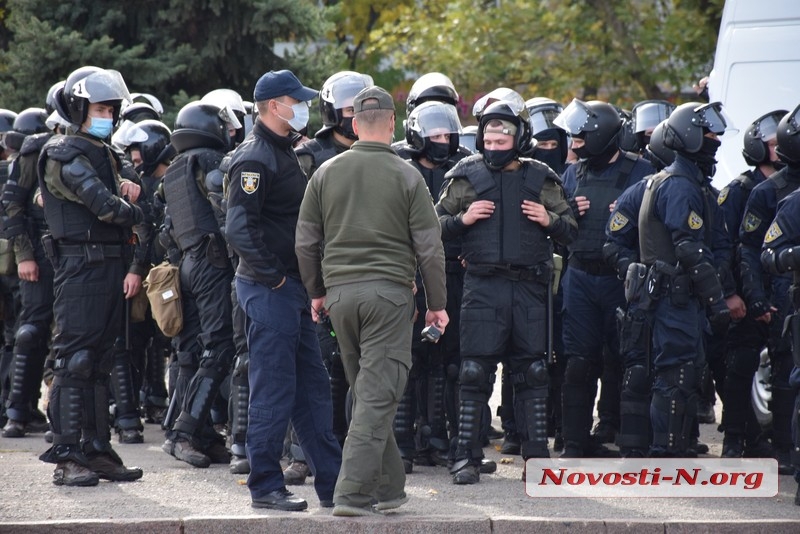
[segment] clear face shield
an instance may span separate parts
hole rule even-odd
[[[246,112],[242,98],[238,93],[230,89],[216,89],[208,93],[201,98],[201,102],[206,103],[220,107],[227,107],[234,112],[244,115]]]
[[[765,143],[775,138],[777,134],[778,125],[780,118],[772,115],[769,115],[764,117],[756,123],[754,125],[753,134]]]
[[[666,102],[654,101],[646,101],[636,105],[632,111],[633,131],[636,133],[651,131],[660,123],[668,118],[675,106]]]
[[[144,142],[148,140],[148,136],[146,132],[135,123],[126,119],[120,125],[116,132],[112,136],[111,140],[113,145],[124,151],[126,151],[130,146]]]
[[[479,99],[474,105],[472,110],[473,116],[478,117],[481,115],[487,106],[495,102],[500,101],[512,103],[517,107],[525,107],[525,102],[521,95],[512,89],[502,87],[493,90]]]
[[[121,74],[115,70],[102,70],[89,75],[76,83],[73,88],[73,93],[75,97],[85,98],[88,102],[93,103],[116,101],[131,103],[131,96],[124,81]]]
[[[163,115],[164,110],[162,105],[159,99],[153,95],[146,93],[131,93],[131,103],[135,103],[137,100],[143,100],[151,106],[159,115]]]
[[[555,107],[551,108],[543,108],[531,110],[529,109],[531,127],[533,136],[535,137],[537,133],[555,128],[561,128],[555,123],[555,119],[557,118],[561,111]]]
[[[421,108],[417,108],[419,111],[414,118],[415,126],[418,130],[421,137],[426,138],[444,134],[461,134],[462,128],[455,107],[447,104],[442,104]]]
[[[692,120],[693,123],[701,127],[707,128],[711,132],[721,136],[728,132],[735,133],[738,131],[733,124],[731,119],[724,110],[720,102],[705,104],[694,109],[695,116]]]
[[[576,136],[582,132],[593,131],[599,128],[599,124],[596,123],[592,124],[590,119],[593,115],[592,111],[588,108],[584,102],[578,99],[574,99],[553,121],[554,125],[564,130],[572,136]]]
[[[323,87],[321,91],[321,98],[333,105],[334,109],[341,109],[353,106],[354,97],[363,89],[374,85],[372,76],[354,73],[353,74],[345,76]]]
[[[222,121],[226,123],[230,129],[238,130],[243,127],[241,123],[236,116],[233,109],[230,106],[226,105],[220,109],[218,115]]]

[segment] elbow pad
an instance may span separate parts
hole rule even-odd
[[[791,247],[781,251],[777,256],[777,264],[776,266],[779,272],[795,271],[800,270],[800,247]]]
[[[706,252],[703,243],[689,240],[684,240],[677,244],[675,248],[675,253],[677,259],[686,271],[690,271],[695,266],[706,261]]]
[[[693,284],[694,292],[701,300],[703,304],[713,306],[723,299],[723,291],[716,271],[712,265],[706,262],[702,262],[689,269],[688,273]]]

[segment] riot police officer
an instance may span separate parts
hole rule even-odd
[[[714,256],[732,255],[732,248],[722,232],[716,232],[721,218],[710,183],[716,151],[720,144],[717,136],[725,132],[726,124],[719,103],[707,104],[690,103],[677,107],[666,122],[664,145],[676,152],[676,160],[662,172],[648,180],[639,215],[640,260],[648,267],[649,297],[656,300],[647,314],[652,326],[652,366],[654,378],[650,411],[653,433],[651,456],[673,456],[696,455],[690,448],[691,430],[697,407],[698,374],[703,364],[702,332],[706,321],[706,307],[710,309],[712,326],[724,329],[732,316],[737,319],[744,315],[744,304],[733,294],[726,300],[717,270],[724,260]]]
[[[650,164],[636,154],[620,150],[618,143],[623,120],[611,104],[598,101],[585,102],[575,99],[554,121],[572,135],[572,149],[580,159],[579,163],[568,167],[563,176],[566,194],[576,200],[579,231],[577,239],[569,245],[569,259],[563,283],[564,290],[563,335],[566,367],[562,389],[563,415],[564,457],[577,457],[610,454],[600,443],[613,440],[619,425],[619,385],[622,365],[619,356],[619,340],[614,327],[617,307],[624,306],[624,290],[616,270],[605,264],[602,253],[610,206],[624,190],[655,171]],[[597,380],[603,369],[603,392],[610,400],[599,404],[600,420],[590,440],[590,433]]]
[[[483,413],[490,389],[489,379],[501,357],[507,357],[515,389],[514,404],[523,458],[548,457],[546,427],[548,380],[546,357],[546,297],[553,266],[551,239],[567,244],[576,236],[577,226],[556,174],[543,164],[519,156],[530,144],[530,127],[526,109],[501,100],[488,106],[481,116],[476,144],[480,153],[464,159],[446,174],[449,181],[436,206],[445,240],[462,236],[462,255],[467,264],[461,313],[460,338],[462,359],[459,380],[459,431],[454,463],[451,469],[454,484],[473,484],[479,482],[482,451],[479,435]]]
[[[769,302],[761,282],[761,267],[759,263],[755,263],[756,271],[751,270],[752,262],[757,259],[758,248],[757,237],[748,240],[752,249],[748,261],[740,263],[735,272],[738,286],[745,299],[748,309],[745,318],[731,326],[724,339],[725,347],[725,371],[722,394],[723,402],[723,423],[725,435],[723,455],[742,456],[745,445],[754,450],[761,437],[761,428],[755,416],[749,396],[741,394],[748,390],[760,361],[760,353],[768,342],[772,314],[776,311]],[[746,171],[729,183],[719,194],[718,203],[723,213],[731,239],[736,246],[740,246],[739,233],[750,195],[754,188],[776,172],[776,167],[783,165],[775,153],[778,123],[787,112],[783,109],[765,114],[754,121],[745,132],[742,153],[747,163],[755,168]]]
[[[141,209],[132,203],[138,195],[139,187],[119,179],[121,163],[114,151],[105,143],[118,119],[121,103],[131,97],[118,71],[83,66],[69,75],[63,88],[56,91],[56,104],[59,114],[71,123],[76,134],[52,137],[43,148],[37,167],[46,220],[51,233],[46,242],[46,250],[55,270],[55,293],[54,310],[56,333],[53,342],[55,357],[48,412],[53,431],[53,446],[40,456],[41,461],[57,464],[52,481],[57,485],[78,486],[96,485],[100,478],[117,481],[141,479],[142,469],[126,468],[110,444],[107,392],[113,344],[123,325],[123,297],[132,298],[141,287],[141,266],[125,264],[131,227],[144,219]]]
[[[20,306],[17,331],[14,340],[14,357],[10,375],[11,387],[7,403],[8,422],[3,429],[3,437],[23,437],[27,431],[47,431],[47,421],[37,409],[45,359],[49,351],[50,328],[53,316],[53,268],[45,256],[40,239],[47,230],[43,209],[35,200],[38,185],[37,160],[42,147],[52,136],[45,123],[48,112],[40,108],[28,108],[15,118],[13,131],[6,134],[5,142],[19,149],[18,155],[9,167],[9,177],[3,189],[2,202],[4,214],[3,221],[3,234],[12,242],[19,281]]]
[[[162,447],[165,452],[196,467],[207,467],[212,463],[228,463],[230,458],[221,435],[214,430],[209,418],[212,405],[225,378],[229,374],[235,351],[232,336],[232,307],[230,292],[233,272],[220,226],[221,214],[214,211],[208,191],[221,188],[223,179],[219,166],[226,151],[232,147],[229,129],[242,126],[229,109],[194,101],[183,107],[177,115],[170,142],[178,154],[169,167],[163,180],[165,198],[172,225],[172,234],[181,252],[180,275],[184,328],[177,337],[177,357],[179,368],[173,402],[180,407],[180,414],[165,421],[167,439]],[[170,416],[178,411],[170,408]]]

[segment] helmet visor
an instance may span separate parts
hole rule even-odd
[[[220,109],[218,114],[221,120],[227,124],[234,129],[238,129],[242,128],[242,124],[238,119],[232,108],[228,104]]]
[[[129,120],[124,120],[118,129],[112,136],[112,144],[125,149],[133,145],[147,141],[148,137],[147,133],[135,123]]]
[[[428,106],[421,108],[417,108],[418,114],[416,121],[419,129],[420,136],[425,138],[443,134],[461,134],[462,128],[455,107],[447,104],[439,104],[441,105]]]
[[[573,136],[580,134],[582,132],[595,130],[599,127],[599,123],[589,124],[589,119],[592,115],[592,111],[587,107],[585,103],[578,99],[574,99],[552,122],[557,126],[563,129]]]
[[[473,116],[477,117],[480,116],[488,105],[495,102],[500,101],[512,103],[516,106],[524,107],[525,103],[524,100],[518,92],[508,88],[502,87],[494,90],[485,95],[475,102],[473,109]]]
[[[143,99],[152,106],[155,111],[160,115],[163,115],[164,110],[162,105],[159,99],[151,94],[145,93],[131,93],[131,100],[132,102],[139,98]]]
[[[659,123],[668,118],[674,108],[671,104],[664,102],[645,102],[636,105],[633,110],[632,114],[633,126],[633,131],[636,133],[644,132],[654,129]]]
[[[789,117],[787,121],[790,128],[789,135],[796,135],[800,129],[800,105],[791,112]]]
[[[353,106],[354,97],[363,89],[374,85],[372,77],[368,75],[354,74],[339,79],[323,87],[321,91],[321,98],[333,105],[334,109],[341,109]]]
[[[131,102],[131,97],[121,74],[115,70],[102,70],[93,73],[75,83],[72,92],[74,96],[84,98],[91,103],[95,103],[113,101],[120,101]]]
[[[537,133],[554,128],[562,129],[555,123],[555,119],[559,116],[560,111],[554,107],[552,108],[544,108],[531,111],[530,118],[530,122],[534,137]]]
[[[726,131],[735,132],[737,131],[733,125],[732,121],[722,108],[721,103],[715,102],[698,107],[694,110],[699,120],[699,125],[718,135],[723,135]]]

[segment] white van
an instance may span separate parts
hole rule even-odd
[[[736,130],[728,132],[721,138],[722,144],[717,157],[719,161],[713,183],[716,187],[721,188],[748,168],[742,154],[744,130],[759,116],[777,109],[793,110],[800,102],[800,0],[726,0],[715,54],[714,67],[709,77],[708,89],[711,101],[721,101]]]

